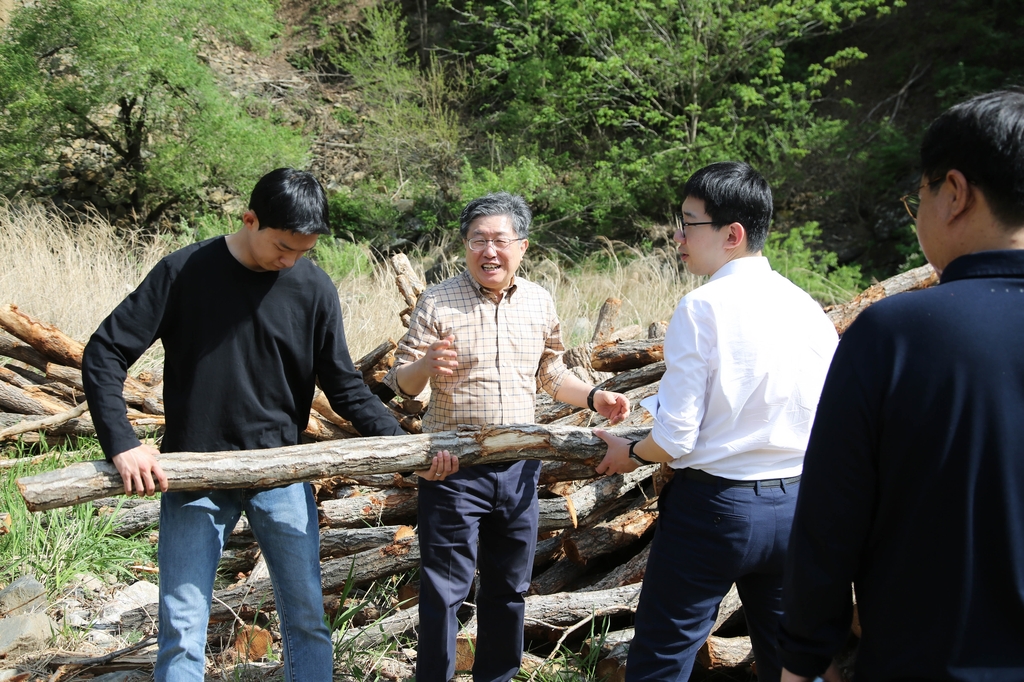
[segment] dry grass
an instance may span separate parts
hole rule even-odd
[[[0,204],[0,303],[14,303],[36,318],[54,324],[79,341],[86,341],[99,322],[135,287],[158,259],[175,248],[171,240],[125,238],[100,219],[76,223],[49,214],[37,205]],[[665,251],[643,254],[622,245],[608,245],[601,267],[579,267],[570,274],[550,260],[525,261],[524,276],[546,287],[553,294],[562,322],[567,346],[589,340],[600,306],[609,296],[623,299],[621,326],[668,319],[682,295],[698,283],[697,279],[680,273],[674,252]],[[378,266],[372,274],[347,276],[337,283],[346,325],[346,333],[353,356],[357,358],[387,338],[398,339],[404,331],[397,316],[403,305],[389,270]],[[435,262],[434,254],[411,254],[411,261],[422,269]],[[160,349],[153,349],[143,364],[158,361]]]

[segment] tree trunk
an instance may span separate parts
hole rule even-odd
[[[147,412],[155,414],[163,414],[162,401],[162,396],[154,392],[152,388],[129,376],[126,380],[124,389],[122,394],[127,404]],[[47,378],[83,392],[84,387],[81,370],[54,363],[47,363],[45,370]],[[158,406],[154,412],[154,405]]]
[[[595,591],[639,583],[643,578],[650,553],[650,544],[648,543],[641,552],[609,573],[594,584],[587,587],[581,591]]]
[[[39,394],[31,394],[27,391],[4,381],[0,380],[0,409],[7,411],[29,415],[54,415],[66,412],[71,406],[59,404],[54,400]]]
[[[415,521],[418,505],[418,490],[414,488],[395,488],[330,500],[324,500],[321,504],[321,523],[331,528],[354,528],[382,524],[394,524]]]
[[[664,360],[663,348],[664,340],[660,339],[612,342],[599,345],[594,348],[591,359],[591,363],[594,369],[601,371],[619,372],[640,367]]]
[[[392,255],[390,260],[396,274],[396,284],[407,307],[398,313],[404,327],[409,327],[410,315],[425,287],[412,267],[406,255],[401,253]]]
[[[603,390],[618,392],[623,392],[649,385],[659,381],[667,370],[664,361],[654,363],[620,373],[603,382],[598,386]]]
[[[32,386],[36,386],[40,383],[24,376],[6,367],[0,366],[0,382],[5,382],[15,387],[23,389]]]
[[[46,358],[54,362],[80,369],[84,345],[67,336],[56,327],[39,321],[19,310],[15,304],[0,305],[0,326],[14,336],[28,344]]]
[[[835,326],[841,336],[861,312],[873,303],[883,298],[904,292],[930,287],[938,282],[938,276],[931,265],[925,265],[887,279],[870,287],[847,303],[826,308],[825,311]]]
[[[459,430],[408,436],[362,438],[260,450],[205,453],[168,453],[160,456],[160,463],[168,478],[170,490],[202,490],[276,486],[346,474],[387,473],[428,469],[434,452],[446,449],[459,458],[461,466],[532,459],[540,459],[581,462],[596,466],[606,453],[606,445],[588,429],[535,425],[463,427]],[[104,460],[74,464],[66,468],[19,479],[18,486],[29,508],[34,511],[71,505],[118,493],[124,486],[114,466]],[[613,428],[613,432],[631,439],[644,438],[649,428]]]
[[[540,511],[539,530],[542,531],[579,526],[581,520],[598,510],[617,500],[648,478],[656,471],[659,465],[644,466],[626,474],[618,474],[601,478],[566,497],[540,500]]]
[[[622,304],[621,299],[615,298],[608,298],[602,306],[598,315],[591,341],[592,344],[600,344],[611,340],[611,335],[615,331],[617,320],[621,310]]]
[[[601,522],[584,530],[572,534],[563,541],[563,548],[568,559],[574,563],[584,566],[594,559],[626,547],[638,541],[652,526],[656,520],[658,514],[641,507],[634,507],[610,520]]]
[[[525,600],[525,633],[528,638],[556,640],[561,633],[561,629],[572,625],[589,616],[610,617],[634,614],[639,597],[640,586],[632,585],[609,590],[586,592],[565,592],[556,594],[527,596]]]

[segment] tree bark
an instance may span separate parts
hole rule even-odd
[[[603,507],[617,500],[648,478],[656,471],[659,465],[652,465],[639,468],[631,473],[607,476],[585,486],[567,497],[561,498],[540,500],[539,530],[542,531],[579,526],[581,520]]]
[[[4,333],[0,333],[0,355],[12,358],[45,372],[46,366],[48,362],[47,358],[40,353],[31,346]]]
[[[46,358],[54,362],[80,369],[84,345],[66,335],[56,327],[42,322],[19,310],[15,304],[0,305],[0,327],[19,339],[28,344]]]
[[[396,274],[396,284],[407,307],[398,313],[404,327],[409,327],[410,316],[412,311],[425,288],[418,275],[413,269],[406,255],[401,253],[392,255],[390,260]]]
[[[574,533],[565,539],[563,547],[568,559],[574,563],[583,566],[594,559],[626,547],[639,540],[653,525],[658,514],[640,506],[630,509],[615,518],[601,522],[580,532]]]
[[[128,405],[153,414],[163,414],[162,396],[152,390],[152,388],[128,375],[122,395]],[[47,378],[78,390],[85,391],[81,371],[82,370],[50,362],[45,369]]]
[[[697,663],[707,670],[717,670],[749,665],[754,659],[750,639],[746,636],[727,638],[718,637],[713,635],[708,638],[697,654]]]
[[[604,578],[585,588],[581,591],[595,591],[614,588],[641,582],[643,578],[650,553],[650,543],[648,543],[641,552],[626,562],[607,574]]]
[[[6,367],[0,366],[0,381],[5,382],[14,386],[22,389],[33,386],[39,385],[40,382],[34,381]]]
[[[871,286],[848,303],[829,307],[825,309],[826,313],[835,326],[838,333],[842,335],[859,314],[873,303],[884,298],[900,293],[930,287],[938,282],[938,276],[931,265],[925,265],[902,273]]]
[[[459,458],[461,466],[532,459],[575,461],[596,466],[607,451],[605,444],[588,429],[537,425],[464,427],[459,430],[408,436],[362,438],[260,450],[205,453],[170,453],[159,456],[171,490],[202,490],[278,486],[332,476],[426,470],[434,453],[446,449]],[[33,511],[71,505],[118,493],[124,486],[114,466],[106,461],[91,461],[20,479],[17,483],[28,507]],[[612,428],[615,433],[631,439],[644,438],[649,428]]]
[[[27,391],[4,381],[0,380],[0,409],[7,411],[30,415],[52,415],[64,413],[72,407],[58,403],[54,400],[38,394],[31,394]]]
[[[68,411],[48,417],[27,419],[18,424],[0,430],[0,441],[15,438],[24,433],[41,430],[48,430],[52,427],[59,426],[82,415],[88,408],[88,404],[84,402]]]
[[[611,391],[620,393],[652,384],[660,380],[666,371],[665,361],[660,361],[620,373],[601,383],[598,387],[603,390]]]
[[[525,635],[530,638],[556,640],[561,633],[561,629],[572,625],[589,616],[608,617],[634,614],[639,597],[641,586],[632,585],[608,590],[585,592],[566,592],[549,595],[527,596],[525,600]]]
[[[611,340],[611,335],[615,331],[618,317],[621,311],[622,304],[622,300],[617,298],[608,298],[602,306],[598,315],[591,341],[592,344],[600,344]]]
[[[664,360],[663,347],[664,339],[611,342],[599,345],[594,348],[591,359],[591,363],[594,369],[601,371],[619,372],[640,367]]]
[[[364,527],[368,524],[374,525],[385,524],[397,524],[415,521],[418,505],[418,490],[414,488],[394,488],[361,495],[354,495],[338,499],[324,500],[320,505],[321,523],[331,528],[351,528]]]

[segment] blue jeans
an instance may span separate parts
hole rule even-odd
[[[295,682],[329,682],[332,678],[333,652],[329,631],[324,622],[319,555],[318,516],[310,485],[303,483],[275,489],[243,489],[206,492],[170,492],[162,494],[158,554],[160,582],[158,653],[154,674],[156,682],[203,682],[205,670],[206,635],[216,569],[225,541],[244,510],[268,565],[275,596],[276,608],[280,617],[286,681]]]
[[[748,488],[695,481],[677,473],[659,496],[659,515],[635,619],[635,635],[628,652],[626,682],[684,682],[689,679],[697,653],[711,631],[721,600],[735,582],[739,591],[761,682],[779,681],[782,666],[777,644],[781,603],[783,565],[788,546],[799,483]]]
[[[477,567],[481,578],[476,598],[478,626],[473,675],[474,682],[508,682],[518,671],[522,660],[524,636],[525,594],[529,587],[536,545],[539,510],[536,491],[541,463],[535,460],[496,465],[481,464],[466,468],[440,482],[421,480],[419,486],[419,537],[421,557],[420,621],[416,677],[417,682],[448,682],[455,672],[456,637],[460,626],[456,613],[468,595]]]

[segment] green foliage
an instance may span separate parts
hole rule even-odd
[[[50,451],[54,456],[39,464],[23,464],[4,471],[0,494],[0,507],[12,515],[12,532],[0,537],[0,583],[5,584],[24,574],[32,574],[45,585],[49,594],[54,595],[79,572],[97,576],[112,575],[121,578],[135,580],[128,566],[155,561],[155,548],[146,541],[120,537],[112,533],[113,515],[99,517],[92,505],[88,503],[68,508],[32,513],[27,510],[16,485],[16,478],[60,468],[75,461],[102,458],[98,445],[94,442],[74,453],[63,448]],[[16,457],[19,453],[10,449],[7,454]]]
[[[367,275],[373,271],[373,261],[365,246],[327,236],[321,236],[312,252],[311,257],[336,283],[345,278]]]
[[[246,188],[269,166],[301,164],[306,143],[298,133],[250,116],[242,106],[218,87],[209,68],[197,57],[199,35],[208,29],[248,47],[264,48],[277,28],[268,0],[137,0],[111,3],[100,0],[44,0],[16,9],[0,43],[0,177],[1,190],[8,194],[42,168],[55,173],[60,153],[74,139],[100,142],[113,156],[123,197],[138,214],[152,221],[169,205],[193,199],[201,185],[214,184]]]
[[[822,304],[833,304],[847,301],[863,288],[859,265],[838,265],[838,258],[835,253],[819,249],[821,230],[817,222],[809,222],[801,226],[792,228],[785,232],[774,232],[770,233],[763,252],[775,270],[809,293],[814,298]]]

